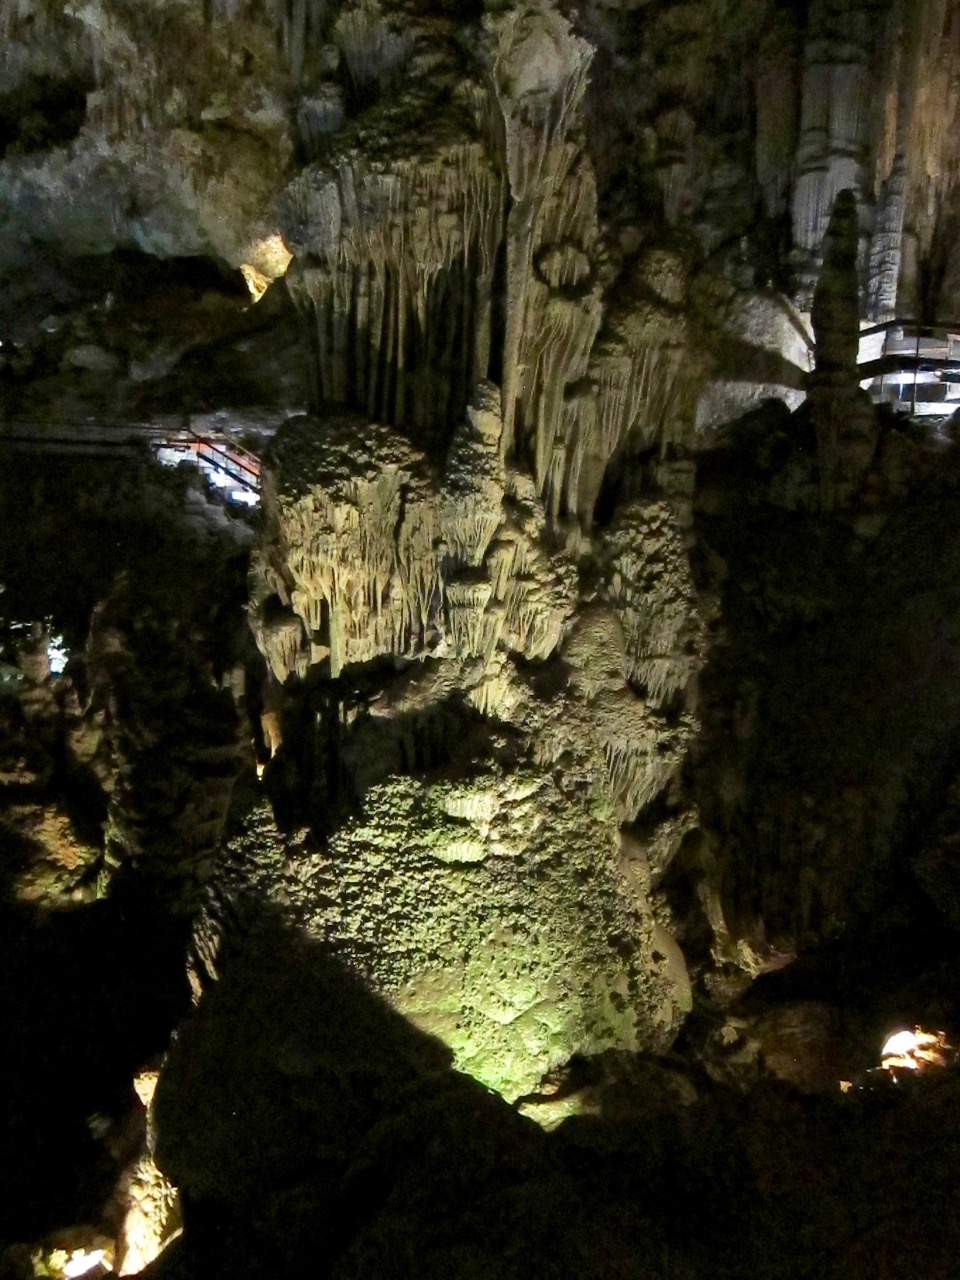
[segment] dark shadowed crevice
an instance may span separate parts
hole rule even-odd
[[[15,91],[0,95],[0,156],[21,156],[65,146],[77,136],[84,124],[87,94],[94,87],[85,81],[73,80],[56,80],[47,76],[38,76],[28,80]]]

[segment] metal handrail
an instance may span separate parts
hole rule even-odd
[[[960,371],[960,361],[956,357],[954,337],[960,338],[960,322],[942,321],[927,325],[906,317],[896,317],[890,320],[859,331],[859,340],[881,334],[889,335],[891,331],[899,330],[908,349],[887,351],[888,338],[883,342],[883,355],[858,361],[858,371],[861,381],[879,382],[879,395],[882,400],[886,377],[891,374],[913,374],[909,401],[896,399],[898,405],[909,405],[910,417],[917,417],[919,376],[923,371],[937,370],[939,383],[943,381],[942,374]],[[948,405],[960,408],[960,401],[944,401],[945,412]],[[939,406],[940,400],[925,399],[925,403]],[[921,344],[925,341],[935,349],[923,350]],[[938,339],[931,344],[930,338]]]
[[[260,462],[256,455],[238,444],[202,435],[187,424],[173,429],[156,423],[129,421],[51,421],[20,419],[0,419],[0,443],[47,445],[65,447],[84,444],[112,447],[133,445],[141,441],[154,447],[186,447],[191,449],[208,464],[225,473],[253,492],[260,492]],[[83,438],[83,432],[125,433],[122,438],[104,439]],[[73,436],[52,434],[67,429],[77,433]]]
[[[245,481],[248,476],[251,487],[259,488],[260,478],[260,468],[259,459],[249,451],[232,443],[227,447],[223,447],[211,437],[205,437],[188,429],[163,436],[163,442],[169,445],[176,445],[178,437],[185,438],[188,446],[196,451],[205,450],[215,457],[206,459],[229,474],[235,474],[236,469],[245,474],[235,477]]]
[[[914,319],[902,318],[896,318],[864,329],[859,330],[858,337],[862,338],[895,328],[902,328],[921,333],[934,333],[940,331],[951,331],[960,334],[960,321],[939,321],[933,324],[921,324]]]

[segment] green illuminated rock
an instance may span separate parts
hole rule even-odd
[[[231,848],[236,873],[254,876],[257,892],[278,905],[415,1025],[445,1042],[453,1052],[455,1065],[511,1099],[522,1095],[574,1054],[662,1046],[674,1032],[683,998],[654,942],[655,924],[637,880],[623,874],[613,821],[597,814],[590,792],[533,768],[508,775],[492,768],[469,779],[429,784],[409,777],[394,777],[368,791],[361,814],[339,831],[323,853],[293,841],[283,850],[265,811],[252,816],[250,829]],[[257,861],[257,873],[239,871]]]

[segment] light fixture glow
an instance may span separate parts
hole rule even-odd
[[[97,1249],[89,1252],[84,1249],[80,1248],[73,1251],[70,1257],[63,1266],[62,1273],[65,1277],[77,1277],[85,1275],[101,1265],[105,1256],[105,1250]]]
[[[59,635],[50,635],[48,646],[48,659],[51,673],[57,675],[62,674],[70,655],[65,646],[63,637]]]
[[[259,302],[270,286],[271,280],[250,263],[243,263],[240,268],[249,292],[254,303]]]
[[[916,1026],[913,1031],[906,1029],[896,1032],[887,1038],[881,1051],[881,1067],[887,1071],[906,1070],[916,1071],[931,1066],[945,1066],[948,1046],[943,1032],[930,1033]]]

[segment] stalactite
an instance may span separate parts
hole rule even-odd
[[[576,517],[582,529],[589,530],[593,520],[593,509],[608,456],[596,453],[597,425],[597,397],[591,383],[587,380],[568,390],[563,408],[564,471],[551,477],[551,483],[545,496],[551,518],[556,523],[562,505],[569,514]]]
[[[488,581],[454,581],[448,583],[446,589],[447,612],[454,649],[459,658],[482,656],[489,659],[497,642],[503,623],[503,612],[498,610],[488,610],[492,594],[492,588]]]
[[[316,334],[317,400],[323,407],[352,407],[396,427],[429,450],[443,444],[491,362],[493,284],[499,250],[505,258],[503,345],[496,358],[503,371],[501,457],[531,468],[538,497],[555,526],[572,516],[588,528],[606,467],[618,449],[686,441],[704,371],[694,360],[679,307],[663,310],[630,294],[604,318],[604,289],[595,179],[580,140],[580,109],[592,52],[561,15],[545,5],[521,4],[486,21],[492,35],[491,94],[473,81],[461,87],[440,113],[417,86],[373,109],[327,144],[326,155],[291,183],[282,209],[284,236],[303,264],[287,277]],[[471,515],[454,505],[438,514],[450,562],[477,566],[496,527],[493,510]],[[360,63],[386,29],[384,14],[365,0],[337,21],[345,59]],[[526,625],[517,614],[506,630],[522,635]]]
[[[231,23],[236,22],[240,16],[245,0],[206,0],[206,6],[208,7],[211,19]]]
[[[640,450],[670,444],[686,445],[691,443],[697,400],[710,368],[689,338],[687,322],[680,312],[657,307],[638,298],[631,298],[609,313],[591,356],[589,369],[592,382],[597,386],[595,420],[575,433],[574,446],[576,454],[568,474],[576,479],[576,491],[567,495],[568,508],[579,512],[582,524],[590,522],[606,464],[627,443]]]
[[[869,206],[873,202],[875,132],[873,107],[878,88],[874,67],[881,28],[877,24],[872,5],[863,2],[839,11],[826,0],[818,0],[810,6],[804,62],[796,176],[792,204],[793,237],[804,273],[802,285],[802,310],[810,305],[820,249],[837,193],[847,188],[855,193],[864,227],[869,225]]]
[[[510,583],[517,555],[518,537],[507,530],[502,530],[491,544],[487,560],[487,564],[496,599],[500,601],[505,600]]]
[[[890,174],[883,185],[871,249],[867,306],[867,317],[878,324],[891,319],[896,315],[901,265],[907,189],[906,170],[903,154],[898,151]]]
[[[697,124],[685,108],[678,107],[661,113],[656,122],[658,145],[657,174],[661,193],[664,219],[670,226],[678,223],[692,204],[691,193],[697,182]]]
[[[577,154],[568,135],[575,129],[593,49],[575,35],[562,15],[542,7],[521,6],[493,22],[497,42],[493,69],[494,85],[503,120],[504,163],[512,197],[507,222],[506,322],[503,357],[504,457],[512,456],[516,449],[515,424],[521,392],[523,338],[534,255],[540,244],[545,204],[561,186]]]
[[[455,435],[446,463],[439,504],[439,528],[446,559],[452,569],[463,567],[477,568],[484,560],[489,546],[503,519],[502,508],[506,479],[499,455],[499,440],[502,427],[499,394],[496,388],[487,383],[478,388],[478,405],[468,410],[466,421]]]
[[[642,702],[636,701],[632,709],[635,713],[628,718],[639,721],[633,724],[624,723],[622,736],[605,738],[602,745],[615,809],[622,820],[632,821],[663,789],[671,775],[682,759],[686,742],[681,750],[667,751],[663,735],[652,731],[646,720]]]
[[[397,30],[391,25],[376,0],[360,0],[359,4],[343,13],[334,24],[333,37],[343,56],[356,99],[365,104],[379,96],[397,81],[413,50],[414,37],[408,25]]]
[[[319,46],[325,36],[337,8],[335,0],[274,0],[274,15],[278,49],[297,83],[301,80],[308,55]]]
[[[765,211],[768,217],[777,218],[783,215],[788,207],[795,152],[799,98],[799,73],[795,32],[788,26],[781,28],[778,24],[765,33],[760,43],[756,89],[756,173],[763,195]]]
[[[521,537],[516,543],[510,577],[506,582],[502,599],[505,612],[502,635],[506,646],[531,658],[546,658],[559,646],[570,620],[572,609],[572,583],[562,564],[551,560],[530,540]]]
[[[324,83],[301,101],[297,113],[298,133],[307,158],[311,160],[316,157],[326,138],[341,129],[345,118],[345,107],[342,91],[338,85],[331,83]]]
[[[601,312],[599,292],[592,293],[587,299],[569,296],[534,284],[528,294],[528,332],[531,336],[525,344],[525,375],[520,384],[520,400],[524,407],[524,424],[529,428],[534,477],[541,494],[546,490],[553,461],[554,445],[562,426],[564,393],[567,385],[585,377],[590,353],[600,326]]]
[[[706,647],[706,617],[695,589],[682,529],[670,501],[662,499],[627,504],[602,535],[599,554],[602,565],[602,594],[616,612],[623,630],[624,673],[649,706],[659,710],[669,707],[701,665]]]
[[[404,428],[417,442],[433,447],[444,443],[489,361],[493,274],[502,216],[503,188],[478,139],[471,139],[462,110],[436,118],[426,137],[412,138],[399,131],[389,107],[379,122],[369,118],[328,157],[292,183],[285,198],[284,223],[286,237],[302,260],[309,256],[315,265],[293,270],[293,295],[311,315],[319,345],[319,400],[323,405],[356,407],[371,417]],[[444,347],[437,349],[437,335],[444,335]]]
[[[353,407],[400,428],[419,444],[432,448],[444,440],[491,361],[493,281],[500,244],[506,260],[502,364],[502,455],[528,465],[554,524],[572,514],[588,524],[607,461],[627,438],[672,440],[686,430],[673,421],[689,410],[679,356],[666,352],[671,339],[640,334],[650,317],[623,316],[625,365],[620,392],[630,404],[594,406],[588,384],[611,385],[610,334],[599,349],[604,286],[595,264],[599,240],[594,176],[578,139],[579,111],[592,52],[562,17],[545,6],[522,5],[488,22],[494,37],[492,96],[467,85],[436,119],[414,90],[374,111],[339,136],[324,158],[292,183],[285,198],[283,223],[286,240],[306,265],[291,272],[294,295],[309,309],[316,336],[319,404]],[[359,50],[384,17],[368,4],[341,16],[336,29]],[[483,128],[507,182],[488,159],[475,129]],[[463,536],[447,530],[455,556],[470,558]],[[415,112],[422,125],[417,138],[407,131]]]

